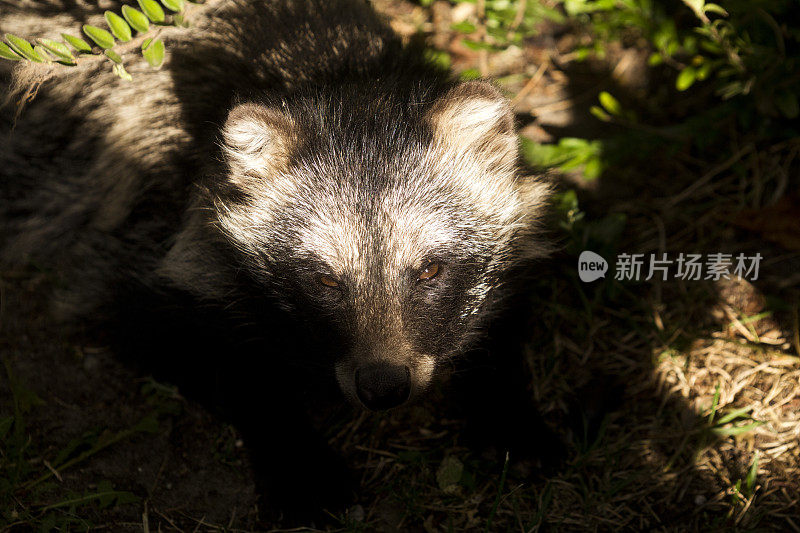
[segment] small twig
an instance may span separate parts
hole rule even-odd
[[[231,516],[226,529],[230,530],[234,524],[237,512],[237,508],[235,505],[232,510]]]
[[[735,313],[731,307],[727,305],[723,305],[723,309],[725,313],[731,321],[730,325],[734,327],[739,333],[749,341],[754,343],[758,343],[760,342],[759,338],[753,335],[742,323],[738,318]]]
[[[527,5],[527,0],[518,0],[517,11],[514,19],[512,22],[507,33],[507,38],[512,40],[513,34],[523,21]]]
[[[549,55],[548,60],[544,61],[526,84],[512,100],[511,104],[513,108],[519,101],[530,93],[533,89],[540,81],[544,75],[549,65]]]
[[[160,480],[162,474],[167,462],[168,455],[165,453],[158,471],[157,472],[155,479],[151,488],[150,487],[149,495],[151,496],[154,494]]]
[[[383,450],[368,447],[359,445],[355,445],[354,448],[357,450],[375,454],[378,455],[383,456],[394,459],[398,459],[400,457],[396,454]]]
[[[168,517],[157,509],[154,509],[155,513],[159,515],[162,518],[168,522],[170,526],[171,526],[177,531],[178,531],[182,533],[185,531],[180,528]]]
[[[705,13],[702,7],[698,8],[694,6],[689,0],[682,0],[695,14],[703,24],[707,26],[712,39],[724,49],[730,63],[740,72],[744,72],[746,69],[741,58],[728,41],[721,36],[717,28],[711,24],[711,21]]]
[[[43,459],[43,463],[46,468],[51,471],[56,478],[57,478],[59,482],[63,482],[63,480],[61,476],[58,471],[54,468],[52,466],[46,459]]]
[[[142,523],[143,533],[149,533],[150,531],[149,527],[148,504],[147,500],[145,500],[144,503],[142,515]]]

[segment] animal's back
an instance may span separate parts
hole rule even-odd
[[[114,279],[137,279],[146,284],[172,242],[212,154],[216,153],[219,129],[234,101],[258,94],[280,94],[342,78],[377,79],[400,76],[419,65],[364,2],[299,0],[282,2],[212,1],[193,7],[192,28],[165,28],[161,35],[167,46],[167,58],[161,70],[149,68],[134,48],[124,57],[133,82],[121,80],[112,73],[108,61],[92,56],[73,68],[56,65],[21,64],[12,72],[0,72],[11,83],[4,88],[6,104],[0,114],[0,261],[11,264],[32,261],[65,273],[85,301],[100,299]],[[56,38],[61,31],[77,34],[82,22],[102,24],[98,7],[79,3],[73,12],[64,13],[60,4],[36,2],[3,6],[0,30],[30,38]]]

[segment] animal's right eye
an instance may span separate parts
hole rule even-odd
[[[337,280],[330,276],[326,275],[320,275],[318,278],[319,283],[327,287],[332,288],[338,288],[339,284]]]
[[[441,265],[439,262],[431,261],[426,264],[418,274],[418,281],[424,282],[432,279],[436,277],[439,273],[441,269]]]

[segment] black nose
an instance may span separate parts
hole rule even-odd
[[[410,392],[410,372],[407,366],[384,364],[375,364],[364,365],[355,371],[356,392],[359,399],[369,410],[386,410],[400,405],[408,399]]]

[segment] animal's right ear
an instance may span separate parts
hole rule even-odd
[[[450,90],[434,104],[429,114],[429,119],[437,138],[457,154],[470,151],[480,154],[486,163],[503,164],[510,164],[515,161],[517,153],[517,141],[514,129],[514,116],[509,102],[496,87],[486,81],[469,81],[457,85]]]
[[[265,174],[285,160],[289,148],[293,126],[291,118],[280,111],[273,108],[252,103],[248,103],[235,106],[229,114],[222,131],[224,152],[232,171],[233,180],[239,175]]]

